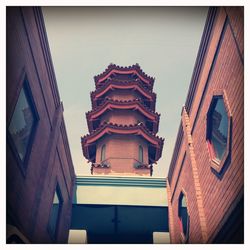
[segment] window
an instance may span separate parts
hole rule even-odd
[[[186,196],[185,196],[182,191],[179,198],[178,211],[178,215],[179,219],[180,229],[182,236],[182,241],[186,243],[187,243],[189,234],[189,216],[187,206]]]
[[[143,163],[143,148],[140,144],[139,147],[139,162]]]
[[[218,96],[213,96],[207,117],[207,139],[208,147],[212,165],[217,171],[220,171],[224,164],[229,152],[230,132],[230,122],[231,124],[230,117],[229,108],[225,104],[224,95],[216,95]]]
[[[224,102],[222,98],[217,98],[214,102],[214,106],[211,112],[210,124],[210,134],[209,138],[211,143],[213,156],[215,159],[220,161],[225,153],[227,144],[228,134],[228,120],[226,110],[224,104]]]
[[[57,184],[53,199],[53,203],[51,209],[49,219],[48,228],[52,238],[56,240],[57,228],[59,220],[60,212],[62,205],[63,202],[59,186]]]
[[[106,145],[104,145],[106,144],[102,145],[101,152],[101,161],[104,161],[106,157]]]
[[[16,153],[17,151],[18,156],[22,163],[25,161],[28,155],[29,143],[30,145],[34,129],[38,120],[28,94],[27,86],[27,82],[25,81],[24,85],[19,94],[17,102],[12,116],[8,128],[8,132],[11,138],[12,143],[14,146]]]

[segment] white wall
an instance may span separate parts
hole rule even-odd
[[[128,205],[132,205],[155,206],[167,206],[167,195],[166,188],[135,187],[131,186],[127,187],[114,186],[77,186],[77,204],[109,204]]]

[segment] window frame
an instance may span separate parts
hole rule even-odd
[[[35,137],[37,131],[38,125],[40,119],[36,106],[30,86],[30,84],[27,75],[24,73],[21,78],[20,82],[21,82],[16,98],[15,103],[11,112],[10,120],[8,122],[6,129],[7,141],[19,167],[24,177],[26,176],[26,174],[28,167],[29,160],[31,155],[31,151],[34,143]],[[23,90],[28,103],[30,107],[31,111],[33,115],[34,121],[30,135],[29,141],[27,147],[24,159],[22,160],[20,157],[13,138],[9,130],[9,127],[13,117],[16,107],[17,104],[22,90]]]
[[[214,90],[212,95],[209,101],[209,106],[206,117],[206,142],[208,150],[209,155],[209,159],[211,167],[214,170],[219,174],[221,173],[224,166],[231,154],[231,141],[232,119],[232,115],[230,107],[227,96],[225,90]],[[219,99],[220,97],[223,101],[227,116],[228,124],[227,139],[227,143],[225,152],[221,160],[217,159],[215,155],[215,152],[214,147],[211,141],[211,125],[212,113],[215,107],[215,103],[217,99]]]
[[[190,216],[188,203],[187,194],[184,189],[182,189],[179,195],[178,200],[178,221],[181,234],[181,239],[182,243],[188,243],[189,239],[190,225]],[[180,216],[180,205],[183,197],[185,197],[186,202],[187,214],[187,224],[186,235],[184,234],[182,218]]]
[[[47,230],[52,240],[55,241],[57,240],[58,236],[60,221],[61,216],[62,212],[63,204],[64,202],[60,186],[59,185],[58,181],[57,181],[55,186],[52,198],[51,206],[49,212],[47,227]],[[56,221],[55,226],[55,230],[54,233],[50,225],[51,214],[52,214],[54,198],[55,194],[57,194],[59,203],[58,202],[59,206]]]

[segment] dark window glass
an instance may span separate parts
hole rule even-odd
[[[139,162],[143,163],[143,148],[140,144],[139,149]]]
[[[228,131],[228,120],[227,113],[225,107],[224,102],[222,97],[216,99],[211,115],[212,115],[211,130],[210,143],[212,144],[212,148],[214,156],[217,160],[221,160],[223,157],[226,150],[227,145]]]
[[[24,88],[22,88],[19,95],[18,100],[15,107],[8,129],[17,151],[19,156],[22,161],[24,161],[26,155],[29,142],[31,138],[31,135],[36,119],[34,114],[26,92]]]
[[[184,196],[182,192],[181,196],[180,194],[179,203],[178,215],[180,220],[180,225],[182,233],[183,233],[186,238],[188,237],[189,221],[189,215],[188,215],[186,199],[185,194]]]
[[[59,218],[60,211],[62,204],[62,200],[59,187],[57,186],[54,196],[53,200],[53,204],[50,212],[49,223],[49,229],[51,234],[54,239],[56,238],[57,227]]]
[[[106,155],[105,157],[106,151],[106,145],[104,144],[101,149],[101,161],[105,160],[105,159]]]

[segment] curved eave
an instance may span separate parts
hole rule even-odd
[[[114,64],[110,64],[106,70],[102,73],[94,77],[95,83],[96,83],[96,87],[98,87],[103,84],[101,82],[105,81],[110,75],[114,73],[125,74],[135,74],[152,89],[154,82],[154,78],[149,76],[143,72],[139,65],[140,64],[131,65],[133,66],[123,67]]]
[[[86,115],[89,131],[92,132],[93,128],[92,124],[93,120],[96,120],[102,115],[106,112],[112,110],[134,110],[139,112],[149,120],[153,123],[153,133],[157,133],[158,131],[160,114],[151,110],[144,105],[142,104],[140,99],[137,99],[129,101],[124,101],[114,100],[107,98],[102,105],[99,106],[95,109],[87,113],[86,114]]]
[[[141,86],[142,85],[137,82],[129,82],[125,84],[120,82],[113,81],[109,81],[106,85],[92,92],[91,93],[91,97],[92,107],[93,109],[97,107],[97,100],[107,93],[108,91],[116,89],[119,90],[123,89],[127,90],[128,89],[137,91],[148,100],[150,101],[150,109],[155,110],[156,94],[153,92],[149,91]]]
[[[126,135],[135,135],[143,137],[150,145],[148,146],[155,150],[154,159],[151,158],[151,161],[154,162],[158,161],[160,159],[164,142],[164,139],[157,136],[146,129],[143,125],[127,126],[120,125],[109,123],[105,123],[92,133],[83,137],[81,137],[81,141],[83,153],[84,157],[91,161],[94,160],[90,158],[89,151],[89,147],[95,145],[97,141],[107,134],[109,135],[113,134]]]

